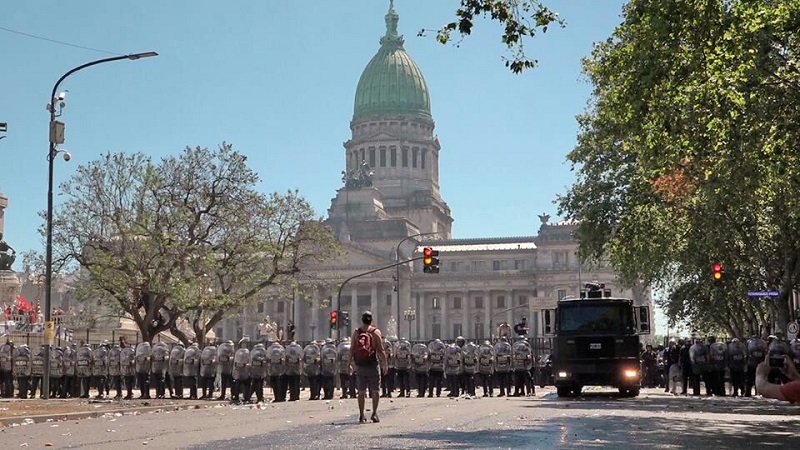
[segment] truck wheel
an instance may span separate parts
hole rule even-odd
[[[558,397],[566,397],[570,396],[571,390],[571,389],[567,387],[563,387],[559,386],[558,388],[557,386],[557,393]]]
[[[637,387],[630,390],[630,396],[633,397],[638,397],[640,393],[640,388]]]

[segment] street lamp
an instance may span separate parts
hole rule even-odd
[[[416,310],[413,309],[409,307],[410,308],[405,311],[404,312],[404,319],[408,321],[409,323],[409,331],[408,338],[410,341],[411,337],[411,326],[412,322],[416,319]]]
[[[52,256],[53,200],[53,182],[54,160],[59,153],[63,153],[64,159],[68,161],[71,157],[69,153],[63,150],[59,150],[56,146],[64,141],[64,124],[55,120],[60,114],[56,115],[57,103],[60,102],[63,109],[63,97],[57,99],[56,94],[59,86],[67,77],[80,70],[99,64],[122,60],[138,60],[144,58],[158,56],[157,52],[144,52],[101,59],[90,62],[71,69],[59,78],[53,87],[47,108],[50,113],[49,129],[48,176],[47,208],[46,215],[46,247],[45,276],[45,295],[44,316],[46,337],[45,342],[44,362],[42,386],[43,399],[49,399],[50,355],[50,347],[54,337],[54,324],[50,323],[51,317]]]

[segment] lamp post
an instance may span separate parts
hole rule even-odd
[[[408,338],[410,341],[411,337],[411,326],[412,322],[416,319],[416,310],[413,309],[409,307],[404,313],[404,319],[408,321],[409,323],[409,331]]]
[[[399,264],[400,260],[400,246],[406,241],[418,237],[436,235],[443,233],[440,231],[435,232],[430,232],[420,233],[408,236],[399,241],[396,247],[395,259]],[[400,278],[400,265],[398,265],[396,269],[395,284],[397,316],[398,318],[400,315],[400,297],[401,299],[400,292],[401,281]]]
[[[47,108],[50,113],[49,129],[48,176],[47,208],[46,215],[46,247],[45,276],[45,301],[44,310],[45,332],[54,331],[54,324],[50,323],[51,315],[52,258],[53,198],[53,182],[54,160],[59,153],[64,153],[65,160],[69,160],[69,153],[56,148],[57,144],[63,143],[64,124],[55,120],[60,114],[56,114],[57,103],[64,98],[56,98],[57,89],[65,79],[77,71],[99,64],[122,60],[138,60],[144,58],[158,56],[157,52],[145,52],[100,59],[86,63],[70,70],[60,77],[53,87]],[[44,399],[49,399],[50,353],[51,339],[45,339],[44,364],[42,386],[42,392]]]

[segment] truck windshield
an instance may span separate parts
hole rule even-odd
[[[563,333],[629,333],[633,331],[633,320],[630,307],[626,305],[605,304],[593,305],[577,304],[579,305],[560,305],[559,310],[559,321],[558,332]]]

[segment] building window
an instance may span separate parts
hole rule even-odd
[[[518,302],[519,302],[518,306],[524,306],[528,305],[528,298],[529,297],[522,295],[518,297]]]
[[[260,302],[258,303],[257,304],[257,313],[263,313],[264,311],[264,303]]]
[[[437,310],[439,310],[441,306],[440,303],[440,299],[437,297],[433,297],[432,300],[432,309]]]
[[[457,270],[457,263],[455,262],[450,262],[450,271],[452,272],[456,272]]]
[[[391,167],[396,167],[397,165],[397,152],[396,148],[392,147],[390,150],[390,163]]]
[[[459,311],[462,307],[462,301],[461,297],[454,297],[453,300],[453,309],[459,309]],[[461,333],[456,333],[459,334]]]
[[[282,300],[277,302],[276,312],[279,313],[284,313],[285,311],[285,301]]]
[[[463,335],[462,330],[462,324],[458,323],[454,323],[456,324],[453,324],[453,335],[454,337],[461,336]]]
[[[412,151],[412,168],[417,168],[417,164],[418,148],[413,148]]]
[[[475,338],[479,340],[483,340],[484,338],[484,327],[483,323],[474,323],[474,334]]]
[[[375,167],[376,165],[376,152],[375,148],[370,148],[369,151],[369,166],[371,167]]]
[[[386,297],[386,306],[391,306],[392,304],[392,299],[393,295],[391,294],[387,294]]]
[[[362,148],[361,151],[361,161],[365,161],[366,159],[365,153],[365,149]]]
[[[380,167],[386,167],[386,148],[380,148]]]
[[[479,296],[474,298],[475,300],[475,308],[478,309],[483,309],[484,307],[484,301],[482,296]]]
[[[496,306],[498,308],[505,308],[505,297],[503,296],[498,296],[496,299]]]
[[[435,339],[440,339],[442,338],[441,333],[441,324],[439,323],[433,323],[435,324],[431,324],[432,338]]]
[[[566,297],[566,290],[562,289],[557,291],[558,296],[557,294],[557,299],[559,300],[565,297]]]
[[[534,298],[535,298],[539,297],[538,290],[539,289],[534,289],[532,294]]]
[[[494,260],[492,263],[492,269],[496,271],[501,270],[501,261],[499,260]]]
[[[402,167],[408,167],[408,152],[409,148],[407,147],[403,147],[401,156],[402,162]]]
[[[514,265],[515,270],[525,270],[525,260],[515,260]]]
[[[421,152],[421,161],[420,163],[421,169],[425,169],[426,163],[427,150],[424,150],[424,148]]]

